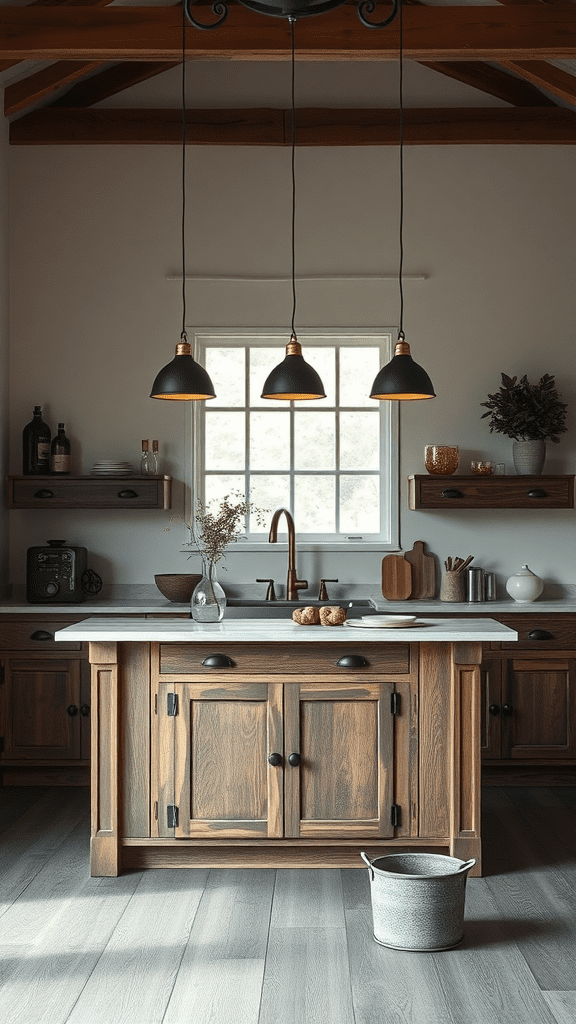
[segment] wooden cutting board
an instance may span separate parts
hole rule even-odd
[[[412,566],[400,555],[389,555],[382,558],[382,594],[388,600],[404,600],[410,597],[412,592]]]
[[[404,559],[412,566],[412,588],[411,595],[412,599],[434,598],[436,596],[437,582],[436,561],[433,556],[425,553],[425,542],[416,541],[410,551],[405,552]]]

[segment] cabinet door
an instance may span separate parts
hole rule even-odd
[[[38,761],[57,760],[79,760],[82,754],[82,735],[85,719],[80,709],[84,707],[81,686],[81,662],[77,660],[28,659],[10,658],[6,660],[5,681],[3,688],[4,760]]]
[[[285,835],[292,837],[315,838],[389,837],[395,833],[390,819],[393,796],[393,716],[391,712],[391,696],[395,684],[367,682],[348,686],[312,682],[285,684]]]
[[[169,803],[170,775],[173,771],[174,804],[178,807],[178,821],[173,835],[183,838],[261,838],[282,836],[283,822],[282,775],[282,684],[214,682],[204,682],[182,684],[162,683],[159,687],[158,699],[161,733],[173,730],[173,766],[165,764],[166,777],[160,789],[159,810],[159,827],[164,807]],[[168,693],[176,693],[178,700],[177,713],[172,716],[166,714],[170,699]],[[279,765],[271,765],[268,760],[271,753],[280,754]],[[160,740],[160,751],[170,756],[170,744]]]
[[[576,696],[575,679],[575,662],[571,659],[545,659],[515,658],[506,663],[503,684],[502,729],[502,756],[517,759],[557,759],[574,758],[576,754],[576,719],[574,700]]]
[[[497,660],[486,660],[482,663],[480,671],[481,677],[481,754],[484,759],[499,759],[501,755],[501,719],[502,715],[501,700],[501,662]]]

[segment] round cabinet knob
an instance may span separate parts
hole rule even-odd
[[[513,705],[507,703],[503,705],[502,710],[503,715],[507,716],[508,717],[512,715],[514,710]]]
[[[300,766],[301,758],[299,753],[294,752],[289,755],[288,760],[289,765],[293,767]]]
[[[274,767],[279,766],[282,762],[282,758],[279,753],[273,752],[268,757],[268,763]]]
[[[80,712],[82,716],[87,717],[90,715],[90,705],[86,704],[82,704],[80,708]]]
[[[488,709],[490,714],[494,716],[497,716],[500,712],[500,707],[498,704],[492,703],[494,704],[490,704]]]
[[[78,712],[78,708],[76,705],[72,704],[67,707],[67,713],[70,717],[74,717]]]

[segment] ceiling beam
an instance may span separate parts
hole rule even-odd
[[[576,76],[544,61],[503,61],[502,65],[505,69],[514,72],[530,83],[572,104],[576,105]]]
[[[101,72],[85,82],[80,83],[69,90],[52,104],[53,106],[74,107],[88,107],[106,99],[181,64],[181,61],[169,62],[124,62]]]
[[[33,8],[43,6],[106,6],[112,0],[32,0],[34,1],[26,6]],[[0,61],[0,73],[20,63],[20,60],[10,60],[6,61]]]
[[[406,109],[404,113],[404,140],[406,145],[497,144],[576,144],[576,111],[556,108],[512,108]],[[10,125],[10,144],[15,145],[93,145],[114,144],[181,145],[181,110],[68,109],[51,107],[31,112]],[[360,109],[304,108],[297,111],[297,146],[397,146],[399,142],[398,109]],[[289,111],[273,108],[207,109],[187,111],[187,143],[193,145],[232,146],[284,146],[290,144]]]
[[[101,66],[100,62],[59,61],[6,87],[4,91],[4,112],[6,116],[20,112],[33,104],[45,99],[67,85],[87,75]]]
[[[486,63],[461,61],[455,62],[442,62],[420,61],[419,63],[437,72],[515,106],[555,106],[554,101],[540,92],[536,87]],[[573,82],[576,86],[576,77]]]
[[[181,16],[178,8],[109,7],[97,10],[85,7],[16,8],[0,6],[0,61],[17,59],[103,61],[134,60],[177,60],[181,52]],[[406,59],[440,61],[465,60],[522,60],[567,59],[576,57],[576,5],[549,6],[542,4],[505,6],[407,7],[404,13],[404,52]],[[296,26],[298,60],[397,60],[399,39],[398,20],[383,31],[371,31],[360,24],[355,9],[344,7],[316,19],[305,19]],[[261,17],[242,7],[234,7],[226,23],[215,32],[187,31],[186,54],[195,59],[282,60],[289,59],[289,29],[282,19]]]

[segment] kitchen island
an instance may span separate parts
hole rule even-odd
[[[477,861],[475,873],[481,873],[480,806],[480,665],[483,645],[515,641],[517,632],[491,619],[422,619],[408,629],[301,626],[287,620],[231,620],[205,626],[186,619],[146,620],[92,617],[55,632],[56,642],[88,641],[92,683],[92,812],[91,873],[116,876],[123,870],[157,867],[363,867],[358,853],[364,849],[371,858],[397,849],[430,849]]]

